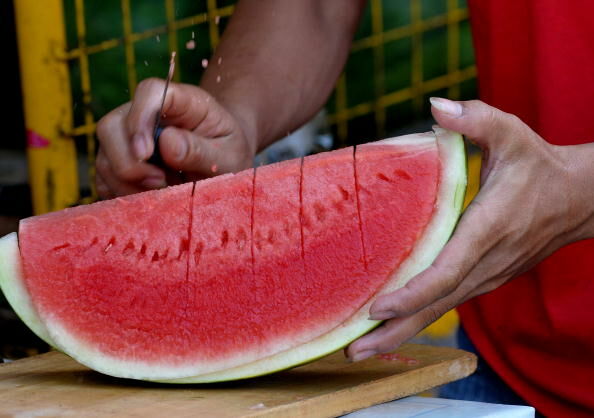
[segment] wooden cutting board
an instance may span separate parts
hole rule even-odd
[[[406,344],[393,355],[377,356],[358,363],[348,363],[342,353],[337,353],[313,363],[280,373],[243,381],[202,385],[165,385],[113,378],[92,371],[60,353],[54,352],[0,365],[0,417],[101,416],[136,417],[196,417],[328,417],[340,415],[376,404],[414,394],[471,374],[476,369],[476,358],[473,354],[451,348]]]

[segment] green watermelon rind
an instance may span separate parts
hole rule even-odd
[[[302,345],[252,362],[244,365],[184,378],[173,378],[172,374],[179,373],[180,369],[174,366],[169,371],[166,365],[148,365],[140,366],[150,368],[164,378],[156,379],[152,376],[140,376],[125,370],[131,362],[102,358],[96,351],[80,341],[73,340],[71,336],[49,317],[43,317],[48,323],[48,327],[43,323],[35,309],[25,288],[22,278],[17,237],[15,233],[0,239],[0,285],[8,300],[22,320],[39,336],[51,345],[60,348],[76,347],[75,352],[69,350],[74,357],[88,366],[104,373],[117,376],[171,383],[202,383],[242,379],[272,373],[316,360],[342,348],[357,338],[379,325],[380,321],[371,321],[367,319],[371,300],[348,320],[326,334]],[[391,292],[402,286],[412,277],[430,265],[450,236],[460,215],[466,182],[466,161],[463,141],[460,135],[435,128],[435,133],[411,135],[377,142],[377,144],[418,144],[424,141],[433,142],[437,138],[440,151],[446,184],[441,186],[437,204],[437,211],[425,234],[397,274],[378,294]]]
[[[384,145],[389,144],[396,145],[419,144],[436,140],[438,144],[443,173],[436,205],[436,212],[414,250],[385,288],[379,291],[378,295],[392,292],[403,286],[414,276],[430,266],[452,234],[461,214],[467,181],[467,170],[465,146],[462,135],[434,126],[434,132],[423,134],[413,134],[376,142],[373,144]],[[338,327],[324,335],[302,345],[248,364],[217,372],[179,379],[157,380],[164,383],[210,383],[255,377],[276,372],[311,362],[344,348],[351,342],[380,325],[381,321],[368,320],[369,310],[374,297],[353,316]]]

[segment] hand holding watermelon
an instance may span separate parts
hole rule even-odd
[[[106,198],[140,192],[186,181],[201,179],[228,172],[234,172],[250,167],[255,151],[255,144],[250,143],[236,118],[203,89],[191,85],[172,83],[169,87],[163,110],[162,123],[165,127],[159,141],[161,155],[168,168],[167,172],[145,161],[154,153],[153,134],[156,114],[160,107],[165,81],[157,79],[146,79],[138,85],[133,101],[118,107],[100,120],[97,127],[100,148],[97,157],[97,189],[100,196]],[[179,170],[183,172],[183,179],[178,174]]]
[[[527,270],[564,245],[594,236],[594,193],[591,184],[594,174],[592,163],[593,144],[559,147],[546,142],[515,116],[502,112],[479,101],[457,102],[441,99],[432,99],[434,116],[441,126],[462,133],[482,149],[484,156],[481,178],[481,190],[462,216],[454,234],[432,265],[402,288],[392,293],[378,298],[370,309],[371,319],[388,320],[382,327],[353,343],[347,350],[347,355],[354,360],[361,360],[377,353],[391,350],[410,338],[449,310],[469,299],[495,289]]]

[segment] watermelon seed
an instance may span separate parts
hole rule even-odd
[[[64,243],[66,244],[59,245],[53,248],[52,247],[52,251],[57,251],[68,247],[71,245],[68,243]]]
[[[116,240],[117,239],[113,236],[112,236],[109,241],[107,246],[105,247],[104,252],[107,253],[114,244],[115,246]]]
[[[122,253],[125,255],[129,255],[130,253],[134,252],[135,248],[134,242],[131,238],[126,245]]]
[[[325,211],[326,213],[326,210],[323,205],[318,202],[317,201],[314,205],[314,210],[316,217],[318,221],[323,222],[326,216]]]
[[[240,227],[237,234],[237,240],[240,242],[248,241],[247,240],[248,237],[246,231],[242,228]]]
[[[155,251],[153,254],[151,261],[154,262],[159,260],[159,255],[158,251]]]
[[[179,253],[177,259],[178,260],[180,260],[183,254],[189,250],[189,240],[185,238],[180,241]]]
[[[379,173],[375,176],[378,178],[384,181],[388,182],[392,182],[387,176],[382,173]]]
[[[344,201],[336,201],[332,203],[334,204],[333,205],[337,212],[343,212],[345,208]]]
[[[225,230],[222,232],[221,241],[221,245],[223,248],[226,247],[227,244],[229,240],[229,234],[227,230]]]
[[[262,237],[259,231],[258,231],[253,235],[255,235],[253,241],[254,245],[257,250],[262,250]]]
[[[398,176],[407,180],[411,180],[412,178],[410,174],[401,169],[395,169],[394,172],[395,175]]]
[[[348,191],[343,188],[343,187],[339,185],[338,188],[342,195],[344,200],[349,200],[350,195]]]
[[[204,248],[204,244],[201,242],[199,242],[196,247],[196,248],[194,252],[194,260],[196,265],[198,265],[200,260],[201,255]]]
[[[141,258],[145,256],[147,249],[147,247],[145,243],[143,243],[141,247],[140,253],[139,254],[139,258]]]
[[[270,230],[267,237],[267,241],[271,244],[275,243],[274,242],[274,230]]]

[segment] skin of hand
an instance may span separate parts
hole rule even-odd
[[[432,114],[442,127],[461,133],[483,150],[483,162],[480,191],[463,214],[452,237],[432,264],[402,288],[378,298],[370,307],[370,319],[387,321],[377,329],[354,342],[344,352],[351,361],[359,361],[376,354],[393,350],[454,307],[473,297],[494,290],[516,276],[526,271],[562,246],[579,240],[594,238],[594,143],[572,146],[557,146],[547,143],[518,118],[477,101],[459,102],[432,98]]]
[[[98,123],[97,132],[100,145],[96,161],[97,175],[96,182],[98,194],[104,198],[134,193],[182,182],[240,170],[250,167],[255,153],[310,120],[324,103],[334,86],[348,55],[350,45],[366,0],[304,0],[296,1],[274,0],[240,0],[198,87],[173,83],[168,89],[162,125],[166,126],[159,140],[160,153],[169,169],[165,171],[146,162],[153,151],[152,133],[165,81],[150,79],[139,84],[132,102],[123,105],[104,116]]]
[[[138,85],[133,101],[123,105],[108,114],[98,122],[97,130],[100,146],[96,161],[96,182],[98,194],[104,198],[139,192],[185,181],[196,180],[227,172],[234,172],[250,167],[257,147],[245,134],[237,119],[214,99],[208,92],[196,86],[174,83],[170,84],[164,105],[161,123],[165,127],[160,136],[159,143],[161,155],[168,169],[164,170],[145,162],[154,152],[153,131],[156,115],[160,107],[165,81],[158,79],[146,79]],[[184,173],[183,177],[176,175],[180,170]]]

